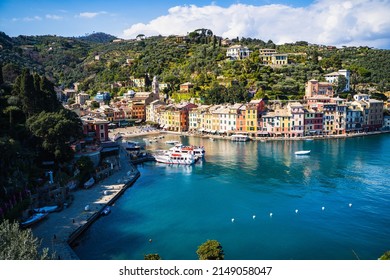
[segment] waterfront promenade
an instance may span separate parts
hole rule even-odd
[[[80,189],[73,193],[73,202],[66,208],[59,212],[50,213],[46,219],[32,228],[34,236],[42,240],[42,248],[49,248],[50,253],[55,253],[55,258],[71,260],[78,259],[77,256],[68,244],[68,240],[73,236],[82,231],[91,223],[99,217],[102,210],[106,205],[110,205],[122,194],[125,189],[133,184],[139,176],[139,172],[129,161],[125,152],[122,148],[120,152],[118,169],[109,177],[98,183],[91,188],[87,189]],[[88,204],[90,209],[87,212],[85,209]]]

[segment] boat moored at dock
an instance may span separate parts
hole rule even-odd
[[[231,140],[235,142],[245,142],[250,140],[249,136],[246,134],[235,134],[231,135]]]

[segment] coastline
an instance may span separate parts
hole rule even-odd
[[[128,127],[126,128],[118,128],[114,129],[109,132],[109,136],[112,140],[117,133],[121,133],[124,138],[131,138],[136,137],[149,136],[161,134],[168,134],[182,136],[189,136],[202,138],[206,138],[221,139],[230,140],[230,136],[224,135],[210,134],[195,132],[197,133],[186,132],[182,132],[170,131],[154,129],[150,131],[146,131],[139,129],[135,127]],[[352,133],[336,135],[323,135],[313,136],[291,137],[249,137],[253,141],[262,141],[260,142],[269,141],[298,141],[310,139],[316,140],[337,139],[341,139],[355,137],[360,137],[373,135],[384,134],[390,133],[390,129],[386,131],[376,131],[370,132]]]

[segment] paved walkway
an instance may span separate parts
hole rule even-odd
[[[98,183],[89,189],[82,189],[78,190],[73,193],[74,199],[70,206],[59,212],[50,213],[46,219],[33,227],[32,229],[34,236],[42,240],[42,247],[49,248],[50,252],[55,254],[55,258],[62,259],[79,259],[67,242],[69,236],[79,228],[87,223],[88,219],[101,210],[125,187],[125,183],[129,180],[129,170],[134,174],[139,171],[129,162],[125,151],[121,148],[120,153],[120,163],[119,170],[109,177]],[[89,211],[85,211],[85,205],[89,205]]]

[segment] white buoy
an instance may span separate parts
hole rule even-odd
[[[273,215],[273,213],[268,214],[270,215],[271,218]]]
[[[235,220],[235,219],[233,217],[231,220],[233,224]]]
[[[326,210],[325,209],[325,207],[322,207],[322,211]]]
[[[296,208],[295,213],[298,213],[298,209],[297,210]]]
[[[352,207],[352,203],[349,203],[349,207]]]
[[[256,215],[252,215],[254,216],[251,218],[255,219],[256,217]]]

